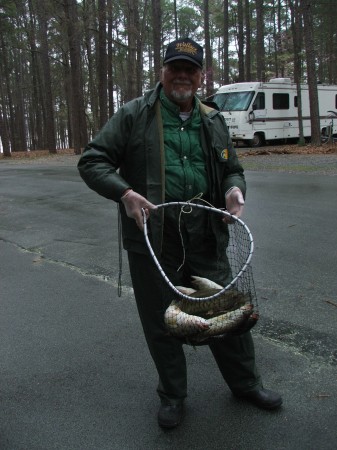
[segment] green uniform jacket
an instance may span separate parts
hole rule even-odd
[[[159,82],[155,89],[147,92],[144,96],[133,100],[124,105],[107,123],[85,149],[78,163],[78,168],[81,176],[89,187],[106,198],[119,202],[124,191],[129,187],[146,198],[155,205],[165,202],[165,178],[163,133],[160,110],[159,95],[161,86]],[[233,148],[224,119],[219,112],[202,104],[196,100],[200,108],[202,120],[201,135],[201,144],[205,155],[209,186],[209,202],[216,207],[225,207],[225,193],[230,187],[235,186],[239,187],[245,196],[246,186],[242,167]],[[142,232],[138,228],[134,220],[127,217],[121,203],[124,249],[143,253],[146,246]],[[162,217],[157,224],[153,224],[151,230],[152,238],[160,245],[162,222]]]

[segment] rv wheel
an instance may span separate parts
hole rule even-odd
[[[252,139],[248,141],[250,147],[258,147],[263,146],[264,142],[264,138],[263,134],[257,133],[255,133],[253,139]]]

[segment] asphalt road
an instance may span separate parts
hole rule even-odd
[[[0,450],[113,450],[117,449],[144,450],[184,449],[261,450],[331,450],[336,448],[337,436],[337,269],[337,241],[336,176],[306,175],[252,171],[245,172],[249,188],[244,218],[252,232],[255,242],[253,267],[260,308],[261,319],[253,330],[258,364],[266,386],[282,393],[285,405],[278,411],[269,413],[234,399],[217,370],[207,347],[186,348],[189,376],[189,392],[185,422],[177,429],[167,432],[158,427],[156,417],[158,402],[155,390],[157,378],[142,335],[124,256],[123,263],[123,292],[121,298],[116,294],[119,262],[116,206],[88,189],[78,176],[75,157],[67,164],[32,162],[25,164],[0,163],[0,421]]]

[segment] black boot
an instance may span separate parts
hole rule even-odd
[[[183,401],[170,402],[170,400],[162,399],[158,414],[158,422],[161,427],[166,428],[173,428],[177,426],[181,423],[183,416],[184,410]]]
[[[261,408],[270,410],[278,408],[282,405],[282,399],[280,395],[276,392],[262,388],[260,389],[251,391],[243,393],[233,393],[238,398],[248,401],[256,406]]]

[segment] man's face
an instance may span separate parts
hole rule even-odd
[[[192,106],[193,96],[201,85],[203,78],[202,70],[195,64],[182,60],[177,60],[164,65],[161,72],[161,80],[165,94],[169,99],[180,106],[185,109],[189,106],[190,110]]]

